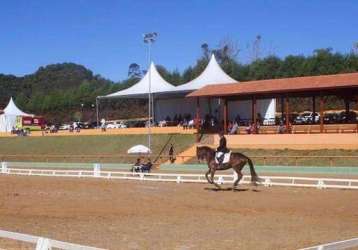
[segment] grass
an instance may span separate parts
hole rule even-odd
[[[97,136],[36,137],[22,137],[0,138],[0,160],[12,161],[63,162],[76,162],[129,163],[133,163],[135,159],[127,155],[127,151],[132,145],[141,144],[147,145],[147,135],[99,135]],[[358,156],[358,150],[292,150],[288,149],[282,150],[256,149],[236,149],[232,151],[237,151],[245,154],[253,159],[255,165],[288,166],[331,166],[358,166],[358,158],[349,158],[349,156]],[[169,147],[168,143],[173,143],[177,154],[183,151],[195,142],[195,135],[159,135],[157,134],[152,136],[152,145],[153,155],[156,156],[163,150],[162,156],[167,157]],[[342,158],[333,158],[331,159],[327,156],[347,156]],[[193,158],[187,163],[197,163],[197,160]],[[324,156],[324,158],[310,158],[310,156]],[[276,158],[268,158],[264,159],[264,156],[276,156]],[[48,157],[48,155],[57,155],[57,157]],[[286,156],[297,156],[297,158],[290,158]],[[17,155],[15,158],[9,155]],[[98,155],[106,155],[104,158]],[[80,156],[85,155],[85,157]]]
[[[127,150],[134,145],[141,144],[147,145],[147,135],[100,135],[98,136],[80,136],[46,137],[24,137],[0,138],[0,157],[9,161],[23,160],[26,161],[44,161],[61,162],[65,161],[82,162],[91,161],[112,162],[133,162],[133,157],[120,157],[120,155],[127,155]],[[169,143],[173,143],[176,152],[180,152],[184,150],[195,142],[195,135],[152,135],[152,147],[153,155],[158,155],[163,149],[163,154],[166,156],[169,148]],[[49,155],[65,155],[69,156],[67,159],[62,157],[46,157]],[[108,155],[105,157],[98,157],[98,155]],[[18,155],[16,158],[9,155]],[[24,155],[33,155],[26,158]],[[87,156],[82,159],[81,155]]]

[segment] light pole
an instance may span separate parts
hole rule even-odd
[[[149,60],[148,69],[148,79],[149,83],[148,90],[148,147],[150,151],[151,149],[151,122],[152,116],[151,118],[152,112],[151,108],[152,104],[151,84],[151,47],[152,43],[154,43],[158,35],[156,32],[151,32],[153,33],[148,33],[143,35],[143,41],[148,44],[148,62]]]
[[[81,103],[81,114],[80,123],[82,121],[83,117],[83,109],[84,105],[85,104]]]

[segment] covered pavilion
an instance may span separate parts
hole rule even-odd
[[[347,117],[350,110],[350,103],[354,102],[358,105],[358,73],[344,73],[346,74],[325,75],[264,80],[225,84],[215,84],[206,86],[187,95],[188,98],[197,99],[196,120],[199,121],[201,112],[199,100],[202,98],[220,98],[224,104],[223,114],[224,118],[224,130],[227,132],[229,106],[228,103],[240,100],[251,100],[251,111],[254,123],[256,123],[256,119],[257,101],[261,99],[275,98],[281,100],[281,119],[285,121],[286,131],[290,131],[290,98],[297,97],[310,97],[313,101],[313,122],[315,117],[316,111],[315,99],[319,97],[319,128],[318,133],[329,132],[325,128],[324,119],[325,101],[325,97],[333,95],[344,99],[345,105],[345,110]],[[358,128],[358,121],[349,121],[355,125],[352,131],[357,132]],[[199,123],[197,122],[197,127],[199,130]]]

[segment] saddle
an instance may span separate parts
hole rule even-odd
[[[231,151],[227,152],[229,153],[217,152],[216,151],[215,158],[215,163],[219,164],[219,160],[218,159],[222,157],[223,153],[224,154],[224,158],[222,164],[228,163],[230,161]]]

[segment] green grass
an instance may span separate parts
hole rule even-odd
[[[72,136],[50,137],[24,137],[0,138],[0,157],[9,161],[33,161],[72,162],[93,162],[97,161],[106,162],[133,162],[133,158],[129,157],[120,157],[120,155],[127,155],[127,150],[134,145],[141,144],[147,145],[147,135],[114,135],[110,136],[104,135],[99,136]],[[176,153],[184,150],[195,142],[195,135],[152,135],[152,147],[153,155],[158,155],[165,145],[169,142],[174,144]],[[51,158],[46,155],[65,155],[72,156],[67,158],[59,157]],[[30,157],[11,157],[8,155],[34,155]],[[111,158],[107,157],[99,158],[98,155],[110,155]],[[164,150],[165,157],[168,151],[169,145]],[[80,155],[86,155],[86,158],[76,157]]]
[[[0,160],[13,161],[49,162],[88,163],[94,162],[111,163],[133,163],[135,158],[127,156],[127,151],[132,145],[141,144],[147,145],[147,135],[99,135],[97,136],[36,137],[22,137],[0,138]],[[246,149],[237,149],[233,150],[247,155],[253,159],[255,165],[278,166],[331,166],[351,166],[358,166],[358,159],[349,158],[349,156],[358,156],[358,150],[288,150],[290,149],[280,150]],[[154,156],[158,155],[165,145],[169,142],[174,144],[175,149],[175,153],[180,153],[195,142],[195,135],[152,135],[152,148]],[[169,145],[164,148],[162,156],[167,158]],[[326,156],[347,156],[346,158],[334,158],[330,159]],[[196,158],[192,158],[188,163],[197,163]],[[325,158],[309,158],[309,156],[325,156]],[[263,156],[277,156],[277,158],[267,158],[264,160]],[[48,157],[48,155],[58,155],[58,157]],[[289,158],[285,156],[297,156],[297,158]],[[99,157],[99,155],[108,155],[105,157]],[[18,155],[15,157],[10,157],[10,155]],[[27,158],[23,155],[30,155]],[[84,154],[86,157],[79,157]],[[152,156],[152,160],[156,159]],[[62,157],[64,155],[69,157]]]

